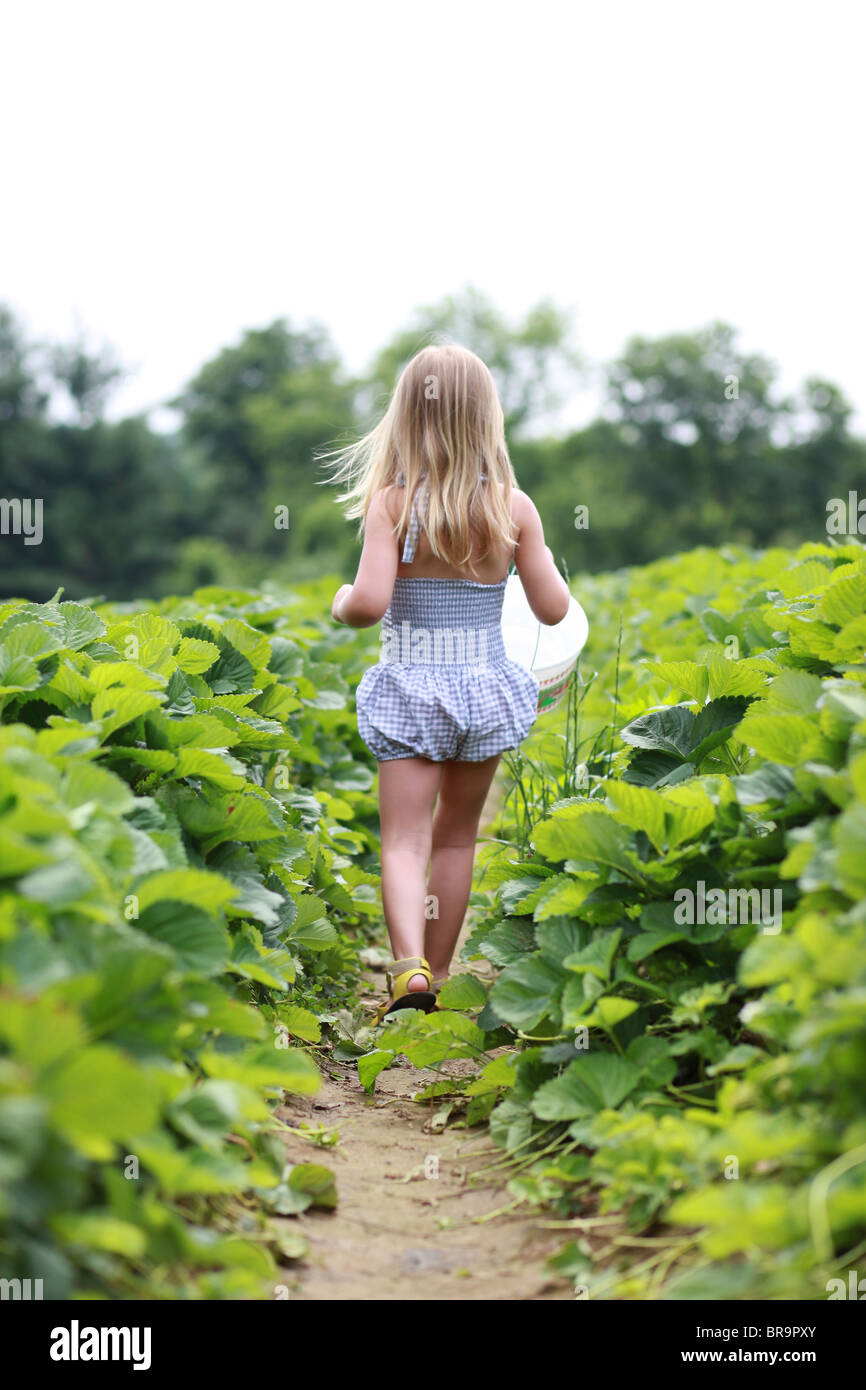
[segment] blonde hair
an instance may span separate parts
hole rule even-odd
[[[427,497],[422,526],[434,556],[455,567],[476,571],[472,539],[480,544],[480,560],[486,557],[497,539],[510,548],[516,540],[511,515],[511,496],[517,482],[506,445],[503,412],[491,374],[479,356],[456,344],[426,346],[403,368],[383,419],[357,443],[317,455],[332,472],[331,482],[348,484],[338,498],[348,519],[360,518],[360,534],[375,492],[398,482],[401,473],[405,481],[402,510],[393,530],[399,535],[408,528],[413,496],[426,473]]]

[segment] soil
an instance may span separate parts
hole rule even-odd
[[[568,1232],[545,1229],[545,1217],[522,1206],[515,1211],[501,1168],[490,1170],[505,1154],[491,1144],[486,1127],[433,1129],[433,1104],[414,1102],[411,1097],[445,1072],[475,1071],[471,1061],[445,1062],[438,1072],[417,1069],[402,1058],[378,1076],[374,1096],[362,1090],[355,1063],[328,1062],[322,1086],[314,1097],[290,1097],[278,1113],[288,1124],[324,1124],[339,1131],[339,1145],[320,1152],[299,1136],[287,1136],[288,1159],[292,1162],[323,1162],[335,1172],[339,1200],[335,1211],[312,1209],[286,1221],[309,1241],[310,1254],[280,1273],[293,1301],[448,1300],[559,1300],[575,1298],[569,1281],[548,1272],[543,1262],[567,1240]],[[366,975],[371,1000],[386,997],[385,973],[371,966]],[[494,783],[482,823],[486,829],[498,808],[499,785]],[[461,969],[457,945],[453,974]]]
[[[294,1300],[533,1300],[574,1298],[567,1282],[544,1271],[543,1259],[563,1245],[564,1232],[543,1230],[541,1219],[530,1214],[495,1214],[513,1201],[494,1172],[473,1182],[473,1176],[503,1155],[488,1142],[485,1129],[429,1131],[429,1109],[408,1098],[435,1074],[404,1065],[379,1075],[375,1097],[368,1097],[348,1067],[338,1081],[328,1079],[314,1098],[292,1100],[281,1116],[294,1125],[302,1118],[340,1128],[340,1144],[320,1155],[298,1138],[289,1156],[292,1161],[322,1161],[335,1171],[339,1203],[333,1212],[312,1209],[291,1220],[293,1229],[305,1235],[311,1247],[305,1262],[279,1274]]]

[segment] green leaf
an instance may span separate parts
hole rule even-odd
[[[750,711],[736,729],[737,738],[770,761],[791,767],[805,758],[824,759],[830,750],[814,719],[801,715],[769,714],[761,713],[759,707]]]
[[[307,1041],[317,1043],[321,1040],[321,1026],[318,1019],[311,1011],[297,1005],[287,1005],[280,1008],[277,1016],[280,1024],[292,1035]]]
[[[836,578],[825,591],[818,606],[819,615],[829,623],[841,627],[862,615],[866,610],[866,572],[843,577]]]
[[[673,689],[687,693],[692,700],[702,705],[706,698],[708,686],[708,672],[706,667],[690,661],[647,662],[649,669],[666,681]]]
[[[136,801],[127,784],[118,776],[91,763],[78,762],[71,765],[64,774],[61,791],[63,802],[73,808],[91,802],[121,815],[132,809]]]
[[[861,801],[851,804],[839,817],[833,831],[833,838],[837,847],[837,862],[841,885],[849,896],[856,901],[866,896],[866,806]]]
[[[611,1053],[590,1052],[573,1062],[560,1077],[541,1086],[536,1092],[531,1102],[531,1110],[539,1119],[560,1121],[576,1119],[594,1114],[605,1108],[614,1108],[634,1090],[640,1080],[640,1073],[636,1067],[625,1059]]]
[[[41,1081],[41,1093],[50,1111],[54,1123],[74,1148],[94,1160],[107,1161],[114,1156],[116,1143],[146,1131],[156,1124],[158,1116],[157,1093],[146,1071],[111,1047],[97,1044],[86,1048],[46,1072]]]
[[[438,998],[440,1007],[448,1009],[467,1010],[483,1007],[487,1001],[487,990],[480,980],[468,973],[460,973],[448,979],[440,990]]]
[[[588,1027],[597,1026],[610,1031],[619,1023],[636,1011],[639,1006],[636,1001],[614,996],[604,996],[597,999],[593,1012],[583,1020]]]
[[[2,637],[2,649],[12,656],[21,656],[37,659],[64,646],[63,637],[58,629],[49,627],[41,621],[23,621],[4,631]]]
[[[220,655],[219,648],[213,643],[195,638],[184,636],[178,645],[175,655],[179,668],[185,672],[192,674],[201,674],[210,669],[217,663]]]
[[[804,671],[794,670],[787,670],[778,675],[773,681],[765,701],[758,709],[771,710],[775,713],[811,716],[814,712],[822,691],[822,682],[818,677]]]
[[[181,968],[205,975],[215,975],[225,968],[230,954],[230,939],[227,931],[201,908],[192,906],[182,901],[158,900],[142,912],[137,926],[153,939],[163,942],[173,950]]]
[[[546,881],[541,890],[541,895],[534,906],[533,919],[538,923],[542,923],[554,916],[576,914],[586,898],[593,890],[594,884],[589,878],[577,879],[567,875],[556,875],[554,879]]]
[[[719,1062],[706,1068],[708,1076],[713,1076],[743,1070],[756,1060],[766,1055],[760,1049],[748,1044],[740,1044],[726,1053]]]
[[[63,1244],[82,1247],[89,1250],[108,1251],[134,1260],[143,1256],[147,1246],[147,1235],[140,1227],[119,1219],[109,1210],[101,1211],[92,1210],[81,1213],[65,1212],[52,1217],[49,1224]]]
[[[506,919],[493,928],[478,944],[477,950],[497,968],[504,968],[533,951],[535,947],[535,937],[532,925],[528,922],[515,919]]]
[[[627,1048],[626,1059],[640,1070],[641,1078],[655,1087],[664,1087],[674,1080],[677,1070],[677,1062],[669,1053],[667,1039],[644,1035],[633,1039]]]
[[[716,807],[704,787],[696,782],[665,788],[664,797],[667,842],[670,848],[674,849],[698,836],[716,821]]]
[[[102,619],[90,609],[73,602],[64,602],[57,605],[57,610],[63,621],[63,645],[72,650],[80,650],[106,633],[106,627]]]
[[[566,971],[539,951],[510,965],[494,984],[490,994],[490,1002],[501,1019],[525,1031],[531,1031],[549,1011],[555,1008],[555,1003],[568,977]]]
[[[140,911],[145,912],[152,904],[168,900],[190,904],[210,914],[218,914],[236,895],[235,886],[219,874],[192,868],[172,869],[151,875],[137,887]]]
[[[0,648],[0,695],[35,689],[40,683],[39,671],[34,661],[26,656],[16,654],[4,643]]]
[[[698,765],[717,747],[728,740],[742,717],[748,705],[748,699],[740,696],[726,696],[709,702],[695,717],[691,732],[693,743],[689,756],[691,761]]]
[[[537,849],[550,860],[561,860],[567,858],[610,866],[631,877],[635,876],[636,859],[630,849],[630,838],[626,829],[616,821],[612,813],[602,808],[584,805],[570,805],[563,808],[534,828],[533,841]]]
[[[660,794],[646,788],[613,781],[607,785],[607,795],[617,808],[618,818],[633,829],[644,831],[656,849],[661,853],[665,843],[665,804]]]
[[[817,593],[826,588],[832,577],[832,571],[828,565],[817,559],[810,559],[792,567],[778,576],[777,582],[780,592],[787,598],[798,598],[803,595]]]
[[[101,722],[103,742],[120,728],[134,721],[144,714],[159,707],[162,697],[156,693],[127,689],[115,686],[97,693],[93,700],[91,707],[93,719]]]
[[[694,714],[686,705],[664,707],[641,716],[631,722],[620,731],[620,736],[625,743],[640,748],[662,753],[683,760],[687,758],[693,744]]]
[[[181,747],[178,751],[174,776],[181,777],[201,777],[220,787],[231,789],[242,788],[245,784],[246,769],[242,763],[225,752],[220,752],[194,747]]]
[[[565,968],[576,973],[592,973],[603,982],[607,982],[611,976],[614,960],[621,936],[621,929],[599,935],[583,949],[567,956],[563,962]]]
[[[514,1086],[516,1079],[516,1066],[518,1059],[517,1054],[511,1053],[507,1055],[501,1055],[494,1058],[483,1067],[478,1077],[467,1086],[466,1095],[479,1095],[491,1090],[496,1090],[503,1087],[510,1088]]]
[[[709,693],[713,703],[723,697],[752,696],[762,691],[766,687],[768,670],[772,669],[770,663],[762,659],[741,658],[737,660],[727,659],[724,654],[717,651],[712,653],[708,661]]]
[[[313,1205],[329,1209],[337,1207],[337,1195],[334,1175],[332,1171],[323,1165],[303,1162],[292,1167],[288,1179],[289,1189],[309,1195]]]
[[[261,933],[252,924],[246,924],[234,935],[228,968],[234,973],[248,979],[254,980],[273,990],[284,992],[295,976],[294,959],[288,951],[281,949],[270,949],[264,945]]]
[[[313,1094],[320,1088],[321,1076],[315,1063],[296,1047],[279,1048],[271,1044],[239,1053],[221,1052],[211,1049],[200,1052],[200,1063],[206,1075],[226,1080],[232,1080],[254,1089],[266,1087],[288,1090],[298,1094]]]
[[[679,757],[656,752],[644,751],[632,755],[627,769],[623,777],[624,782],[639,786],[656,787],[665,782],[680,770],[684,770],[690,776],[694,770],[692,764],[683,762]]]
[[[220,641],[221,654],[216,662],[204,672],[204,679],[215,694],[227,694],[247,691],[255,688],[255,671],[249,660],[231,645]]]
[[[97,881],[93,874],[74,853],[68,857],[33,870],[19,881],[17,891],[25,898],[46,904],[54,911],[72,907],[87,899],[97,887]]]
[[[560,964],[564,958],[580,947],[581,935],[579,927],[567,917],[560,916],[546,921],[537,926],[535,934],[538,948],[556,964]]]
[[[161,720],[158,725],[160,733],[171,748],[196,747],[208,749],[229,747],[235,745],[241,741],[235,724],[230,715],[219,717],[215,714],[204,713],[177,718]]]
[[[372,1094],[377,1076],[393,1062],[396,1052],[378,1049],[358,1058],[357,1061],[359,1078],[365,1091]]]
[[[745,806],[752,806],[775,801],[784,802],[790,795],[794,787],[794,777],[788,768],[772,762],[767,762],[753,772],[732,779],[738,801]]]

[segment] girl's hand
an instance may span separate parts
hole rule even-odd
[[[333,601],[331,611],[332,618],[339,623],[343,623],[342,619],[339,615],[339,609],[342,602],[351,591],[353,586],[349,584],[344,584],[338,590]]]

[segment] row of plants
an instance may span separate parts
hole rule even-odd
[[[498,972],[491,988],[470,972],[442,989],[443,1013],[398,1015],[358,1061],[366,1087],[400,1053],[421,1068],[459,1057],[475,1059],[473,1074],[442,1075],[418,1097],[439,1100],[441,1122],[489,1125],[514,1204],[534,1204],[566,1232],[553,1268],[598,1298],[827,1298],[866,1260],[866,549],[854,541],[756,553],[737,548],[697,551],[640,568],[581,581],[577,591],[590,617],[590,643],[564,712],[545,722],[510,763],[511,783],[495,835],[480,851],[467,963],[487,960]]]
[[[319,1162],[287,1164],[283,1127],[273,1110],[284,1093],[310,1094],[319,1086],[323,1036],[357,994],[360,955],[377,917],[376,821],[372,774],[354,725],[351,693],[368,659],[368,639],[326,622],[326,588],[315,584],[301,592],[207,589],[152,605],[9,600],[0,607],[0,1277],[44,1298],[254,1298],[271,1296],[281,1268],[307,1250],[290,1223],[271,1219],[335,1201],[333,1174]]]

